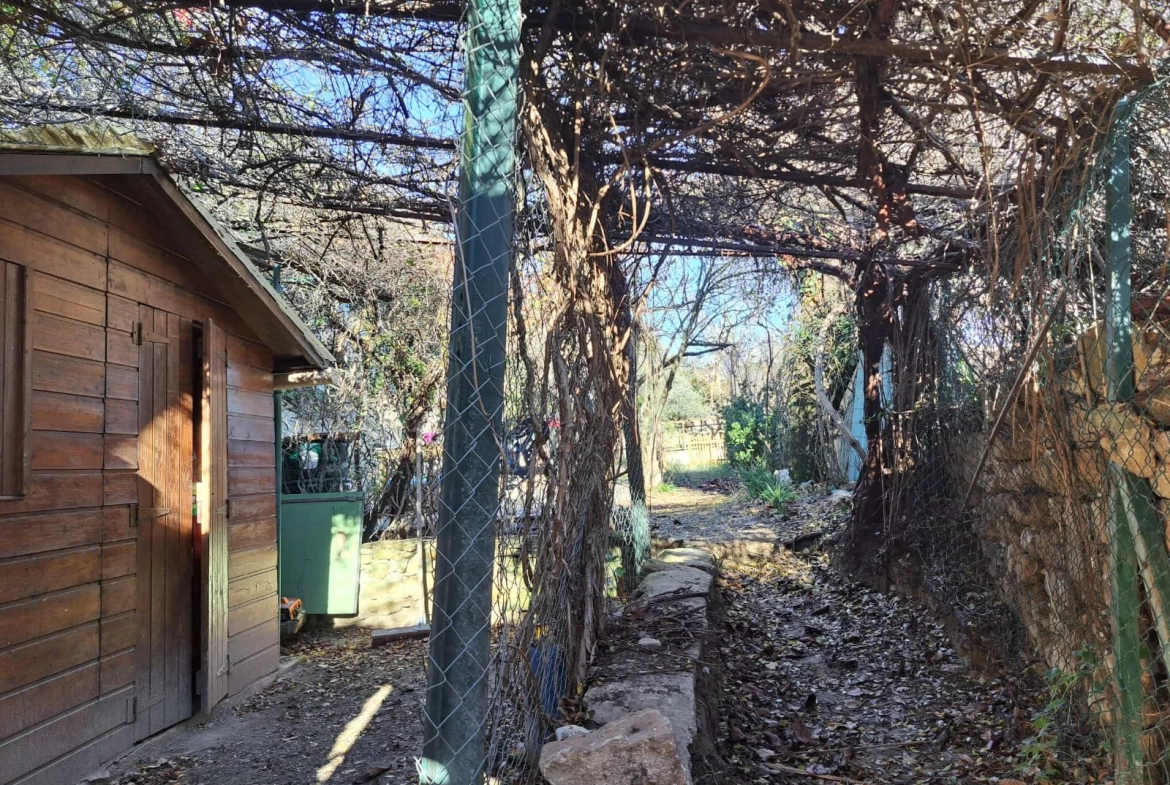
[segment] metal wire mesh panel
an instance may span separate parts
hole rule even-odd
[[[920,590],[947,610],[954,623],[953,636],[973,662],[1019,670],[1025,652],[1036,652],[1053,697],[1026,748],[1026,771],[1053,782],[1069,776],[1096,779],[1088,760],[1106,761],[1116,782],[1166,782],[1170,734],[1166,693],[1170,669],[1170,623],[1165,605],[1170,579],[1166,532],[1170,479],[1170,245],[1167,197],[1170,192],[1170,103],[1164,83],[1122,100],[1107,131],[1087,143],[1047,186],[1048,212],[1021,226],[1019,236],[1000,246],[1001,258],[1015,258],[1014,266],[979,280],[961,278],[934,285],[918,322],[902,314],[903,346],[895,345],[894,400],[888,402],[893,435],[883,459],[904,464],[886,499],[894,509],[890,534],[919,570]]]
[[[437,510],[437,541],[421,781],[434,783],[537,782],[540,746],[576,712],[575,699],[600,631],[603,607],[619,576],[632,579],[650,548],[644,504],[613,513],[615,479],[620,461],[620,391],[628,376],[619,362],[624,355],[583,289],[572,285],[576,272],[557,248],[533,241],[556,233],[555,221],[525,155],[517,156],[516,92],[520,22],[518,2],[471,3],[465,19],[466,93],[446,409]]]

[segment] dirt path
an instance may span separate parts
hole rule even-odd
[[[424,642],[409,642],[371,649],[368,630],[302,632],[287,652],[302,661],[281,671],[272,682],[243,700],[234,700],[198,726],[183,726],[142,744],[110,770],[112,783],[154,785],[177,782],[187,785],[313,785],[318,782],[400,784],[417,782],[414,760],[421,750],[420,708],[425,689]]]
[[[951,649],[942,628],[923,607],[850,584],[828,565],[828,557],[818,550],[803,554],[780,548],[775,557],[752,564],[724,565],[723,588],[730,626],[721,648],[724,671],[719,750],[723,768],[695,779],[697,783],[925,783],[1003,783],[1016,778],[1037,783],[1045,752],[1024,742],[1035,733],[1030,721],[1038,710],[1036,679],[991,678],[970,671]],[[672,531],[709,540],[733,540],[743,531],[753,540],[771,531],[773,539],[786,540],[811,531],[832,530],[844,516],[844,508],[828,499],[805,497],[782,519],[771,518],[726,495],[681,488],[677,493],[660,494],[654,509],[659,526],[676,519]],[[1092,778],[1074,768],[1058,774],[1051,782],[1081,782]]]
[[[949,647],[941,628],[922,607],[849,584],[829,567],[824,553],[779,550],[774,558],[724,566],[723,588],[729,623],[722,645],[723,689],[718,745],[721,768],[697,776],[696,785],[763,783],[1002,783],[1015,777],[1027,782],[1087,782],[1096,777],[1070,767],[1045,780],[1038,776],[1044,751],[1026,745],[1037,709],[1034,685],[970,673]],[[417,782],[414,760],[421,750],[420,710],[424,692],[424,641],[370,650],[367,631],[302,633],[286,653],[301,660],[251,696],[219,709],[211,719],[147,741],[111,769],[111,783],[218,785],[311,785],[318,782],[400,784]],[[814,497],[803,498],[782,518],[715,489],[683,489],[655,495],[653,520],[658,538],[716,542],[746,539],[773,542],[832,529],[845,514],[840,503]]]

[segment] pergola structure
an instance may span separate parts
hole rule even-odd
[[[871,445],[882,443],[878,367],[899,310],[921,297],[926,281],[968,269],[998,275],[1000,237],[1043,209],[1055,175],[1079,154],[1120,95],[1154,79],[1156,57],[1170,45],[1170,19],[1155,4],[1039,0],[927,2],[815,0],[559,2],[524,3],[522,80],[528,164],[549,195],[550,232],[564,262],[564,284],[608,300],[609,344],[624,347],[633,321],[628,272],[638,259],[665,254],[744,254],[840,278],[853,288],[867,383],[866,415]],[[459,3],[418,0],[224,0],[208,6],[201,2],[14,0],[5,11],[12,78],[0,97],[0,112],[8,123],[36,123],[98,116],[145,125],[186,140],[230,139],[231,158],[213,161],[178,143],[170,150],[177,170],[192,177],[335,214],[382,215],[409,221],[449,221],[447,185],[453,163],[460,69],[455,57],[462,13]],[[878,532],[881,487],[859,494],[858,519]],[[298,81],[319,99],[309,104],[294,95]],[[45,81],[43,71],[54,68],[73,83]],[[620,388],[626,375],[615,367],[609,375]]]

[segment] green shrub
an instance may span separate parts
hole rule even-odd
[[[775,484],[766,488],[759,498],[774,509],[778,514],[785,514],[790,503],[795,500],[795,493],[792,487],[786,484]]]
[[[735,467],[760,465],[773,469],[780,435],[780,420],[775,413],[765,411],[762,405],[743,398],[735,398],[724,410],[725,443],[727,459]]]

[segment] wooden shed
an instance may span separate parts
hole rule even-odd
[[[166,175],[147,149],[118,138],[53,131],[29,144],[0,144],[0,783],[67,785],[142,739],[201,712],[277,668],[279,655],[273,390],[282,375],[323,369],[332,359],[224,231]]]

